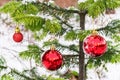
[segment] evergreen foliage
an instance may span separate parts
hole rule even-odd
[[[101,13],[102,15],[104,11],[109,8],[112,9],[114,9],[120,6],[120,4],[117,2],[120,0],[95,0],[97,1],[93,0],[87,0],[84,2],[82,2],[78,4],[78,9],[83,10],[87,10],[90,17],[91,16],[93,18],[94,18],[100,15]]]
[[[78,30],[74,29],[75,26],[70,25],[70,18],[74,18],[75,17],[74,14],[78,14],[84,11],[86,11],[88,15],[94,18],[98,17],[99,15],[104,13],[104,12],[107,8],[114,9],[120,6],[120,1],[118,0],[87,0],[84,2],[78,3],[77,10],[71,9],[63,9],[54,5],[54,4],[47,3],[33,2],[29,3],[29,2],[23,4],[21,1],[12,1],[0,8],[0,12],[7,13],[9,13],[11,17],[16,23],[24,25],[26,29],[31,30],[34,34],[34,38],[38,40],[42,40],[43,39],[48,35],[54,35],[57,37],[62,36],[60,37],[64,37],[66,41],[76,41],[81,40],[82,42],[84,38],[91,33],[92,30],[88,30],[82,31],[81,28],[77,29]],[[120,31],[120,20],[112,20],[114,21],[108,23],[104,28],[101,28],[97,29],[98,32],[104,34],[109,37],[112,38],[113,42],[111,41],[107,41],[108,43],[108,49],[106,53],[102,56],[98,58],[88,58],[88,61],[86,65],[87,68],[91,68],[101,66],[103,66],[104,69],[106,69],[105,64],[110,62],[111,63],[115,63],[120,62],[120,54],[119,45],[120,37],[118,34]],[[21,73],[13,69],[11,69],[11,73],[7,75],[3,75],[1,78],[1,80],[14,80],[13,77],[17,76],[17,79],[15,77],[15,80],[24,80],[44,80],[42,77],[37,75],[36,71],[34,71],[34,69],[26,71],[24,71]],[[41,55],[44,51],[39,46],[35,45],[28,45],[28,50],[19,53],[20,57],[27,60],[34,59],[36,64],[40,63],[41,57]],[[70,53],[74,53],[78,55],[79,51],[79,46],[75,44],[67,45],[67,46],[60,43],[58,39],[55,39],[51,41],[50,40],[46,41],[44,41],[43,48],[47,47],[53,44],[55,44],[56,48],[63,51],[67,49],[68,50],[72,52]],[[78,56],[64,55],[63,55],[65,60],[64,65],[66,65],[70,66],[71,62],[72,63],[76,65],[78,64]],[[0,58],[0,70],[8,68],[4,63],[5,62],[3,58]],[[54,78],[50,76],[45,80],[66,80],[62,78]],[[49,16],[54,17],[51,19],[45,18],[39,14],[43,14],[42,15],[46,14]],[[113,43],[116,42],[116,43],[114,46]],[[10,74],[14,75],[15,76],[11,76]]]
[[[112,20],[112,21],[108,23],[106,27],[104,28],[99,29],[98,31],[101,31],[105,33],[107,37],[109,34],[109,36],[114,35],[116,35],[113,33],[119,33],[120,31],[120,20]],[[113,39],[114,39],[114,38],[113,37]]]
[[[0,11],[6,13],[13,13],[15,11],[16,7],[17,7],[22,3],[20,2],[12,1],[14,2],[10,2],[1,8]]]
[[[2,80],[14,80],[14,78],[9,75],[6,74],[2,76],[1,79]]]
[[[5,64],[6,66],[6,62],[5,60],[1,55],[0,57],[0,71],[4,70],[5,68],[6,70]]]
[[[28,50],[24,51],[25,52],[20,52],[20,57],[22,57],[24,59],[29,59],[27,60],[34,59],[36,63],[40,63],[41,57],[40,55],[43,53],[43,50],[39,50],[41,49],[36,45],[28,45]]]
[[[45,79],[48,80],[66,80],[63,78],[57,78],[50,76],[49,76]],[[46,77],[45,75],[44,77]]]

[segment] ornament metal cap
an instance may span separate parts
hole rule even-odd
[[[50,50],[55,50],[55,45],[53,43],[50,48]]]
[[[15,32],[17,33],[21,32],[20,31],[19,27],[16,27]]]
[[[92,33],[93,35],[97,35],[99,33],[95,30],[93,30]]]

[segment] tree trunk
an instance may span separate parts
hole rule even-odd
[[[85,70],[85,64],[84,59],[85,61],[85,57],[82,47],[83,43],[84,42],[79,40],[79,80],[85,80],[85,73],[86,75]],[[85,17],[86,13],[81,13],[79,14],[80,18],[80,26],[81,30],[84,30],[85,28]]]

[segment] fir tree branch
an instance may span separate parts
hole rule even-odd
[[[11,53],[14,57],[15,58],[23,65],[27,68],[27,67],[20,59],[20,58],[12,53]],[[12,51],[16,53],[18,53],[18,51],[6,48],[7,47],[3,47],[3,49],[10,51]]]
[[[95,30],[100,31],[107,29],[107,27],[103,27]]]
[[[1,66],[0,64],[0,68],[4,68],[5,69],[9,68],[11,71],[12,72],[28,80],[36,80],[33,78],[31,78],[19,72],[14,69],[11,68],[7,66]]]
[[[116,29],[117,27],[112,27],[111,28],[107,26],[98,29],[96,29],[97,31],[109,30],[110,31],[110,30]],[[118,26],[119,27],[119,26]]]
[[[48,8],[50,8],[52,10],[61,11],[65,13],[65,12],[68,13],[78,13],[76,14],[87,12],[85,11],[73,10],[69,10],[58,7],[54,6],[54,7],[45,3],[38,2],[35,4],[40,4],[47,7]]]
[[[120,20],[113,20],[110,22],[104,27],[103,27],[95,30],[100,31],[104,31],[112,33],[118,32],[117,33],[120,31]]]
[[[12,71],[13,72],[18,75],[25,78],[25,79],[30,80],[36,80],[33,78],[31,78],[15,70],[11,69]]]
[[[34,78],[35,76],[35,80],[44,80],[42,77],[38,76],[35,70],[35,67],[33,67],[30,71],[32,72],[33,76]]]
[[[66,25],[67,26],[71,28],[74,28],[72,26],[65,21],[64,21],[59,17],[58,16],[54,15],[57,19],[61,21],[61,23]]]
[[[71,57],[78,57],[80,55],[75,54],[77,55],[71,54],[73,55],[61,55],[66,58]]]
[[[74,58],[80,56],[78,54],[74,54],[70,55],[69,54],[65,55],[66,54],[62,55],[64,58]],[[84,59],[88,59],[90,58],[86,58]]]
[[[8,67],[0,65],[0,68],[4,69],[8,69],[6,68]]]

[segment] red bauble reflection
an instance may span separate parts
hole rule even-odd
[[[20,32],[15,32],[13,36],[13,40],[16,42],[21,42],[23,39],[23,34]]]
[[[60,52],[56,50],[50,50],[46,51],[42,58],[42,63],[45,68],[52,71],[59,69],[62,65],[63,61],[63,58]]]
[[[102,55],[106,52],[107,48],[107,43],[105,39],[101,36],[97,34],[93,34],[88,36],[84,39],[83,44],[83,49],[84,53],[88,54],[93,57],[97,57]]]
[[[42,63],[45,68],[52,71],[59,69],[62,65],[63,61],[63,58],[60,52],[56,50],[50,50],[46,51],[42,58]]]

